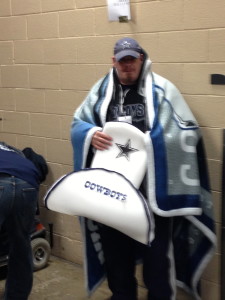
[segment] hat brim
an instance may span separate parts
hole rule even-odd
[[[115,53],[115,57],[116,61],[118,61],[127,56],[131,56],[137,58],[141,57],[140,56],[140,53],[135,51],[126,49],[127,50],[123,50],[116,54]]]

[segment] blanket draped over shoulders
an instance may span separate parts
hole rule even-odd
[[[177,284],[192,294],[195,299],[200,299],[199,286],[201,275],[214,253],[216,245],[212,199],[208,177],[207,165],[202,136],[199,126],[190,109],[176,87],[168,80],[150,71],[147,64],[139,92],[145,97],[147,128],[149,128],[147,133],[149,141],[147,150],[148,154],[146,178],[146,187],[147,201],[152,212],[163,217],[174,217],[174,230],[173,237]],[[71,139],[74,151],[74,167],[75,171],[90,167],[90,162],[94,153],[90,142],[96,130],[102,130],[106,122],[106,113],[114,89],[113,69],[107,75],[96,83],[75,113],[71,129]],[[80,221],[84,243],[84,251],[87,293],[92,293],[105,277],[104,264],[104,257],[97,223],[80,216]]]

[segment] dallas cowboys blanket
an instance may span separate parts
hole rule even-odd
[[[177,89],[172,83],[160,76],[150,71],[150,61],[146,59],[143,69],[143,76],[140,84],[139,91],[146,99],[146,120],[149,130],[145,133],[148,137],[147,150],[146,188],[147,200],[151,209],[154,213],[164,217],[174,217],[175,221],[174,232],[174,241],[177,283],[191,293],[195,299],[200,299],[199,292],[199,282],[203,271],[214,253],[216,242],[214,227],[212,203],[206,161],[200,129],[190,109]],[[93,150],[91,146],[91,140],[94,133],[98,130],[102,130],[106,122],[107,109],[111,99],[114,87],[113,69],[105,77],[96,83],[84,101],[75,113],[71,131],[71,138],[74,151],[74,166],[77,171],[89,166],[93,155]],[[81,218],[81,226],[84,242],[84,252],[87,290],[90,295],[104,278],[104,259],[97,224],[89,219]]]

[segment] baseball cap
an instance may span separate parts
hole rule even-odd
[[[141,52],[142,52],[142,49],[137,42],[137,41],[131,38],[126,37],[117,41],[114,47],[114,55],[116,60],[118,61],[122,59],[123,57],[128,56],[132,56],[136,58],[138,58],[139,57]]]

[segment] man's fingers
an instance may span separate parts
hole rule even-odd
[[[97,131],[94,135],[92,139],[92,147],[93,145],[96,149],[101,150],[109,149],[107,148],[112,145],[112,138],[110,136],[103,133],[99,131]]]
[[[108,135],[102,132],[98,131],[97,131],[94,136],[96,136],[98,138],[110,141],[112,140],[111,136]]]

